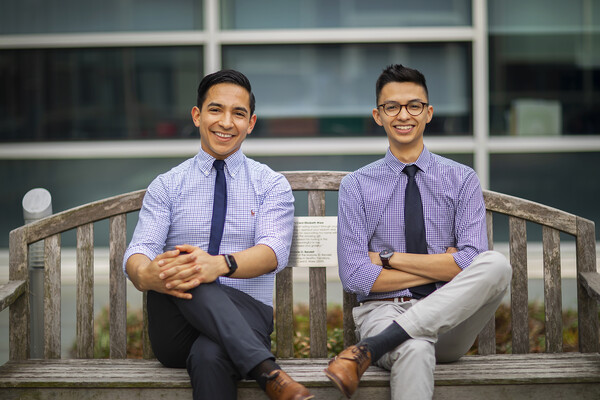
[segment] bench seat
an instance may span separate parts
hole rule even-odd
[[[18,399],[23,395],[40,400],[51,399],[95,400],[104,399],[191,399],[191,388],[186,370],[165,368],[157,360],[123,359],[69,359],[43,360],[31,360],[9,361],[0,368],[0,397],[7,400]],[[477,356],[466,356],[454,363],[438,364],[435,373],[436,394],[433,399],[542,399],[551,398],[600,399],[600,354],[562,353],[525,354]],[[278,362],[295,379],[310,388],[317,398],[343,398],[322,372],[327,364],[327,359],[285,359]],[[370,367],[363,377],[358,391],[353,399],[389,398],[389,372],[377,367]],[[266,399],[254,381],[242,381],[239,385],[240,399]]]

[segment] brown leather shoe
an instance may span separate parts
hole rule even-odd
[[[328,366],[324,371],[327,376],[347,398],[351,398],[358,386],[360,379],[371,363],[371,356],[365,344],[358,346],[354,345],[349,347],[344,350],[337,356],[330,361]]]
[[[271,400],[307,400],[315,398],[304,386],[294,380],[286,373],[282,370],[279,369],[272,372],[267,376],[266,393]]]

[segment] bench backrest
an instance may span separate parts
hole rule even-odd
[[[61,358],[61,338],[60,315],[61,233],[73,229],[77,229],[77,252],[76,341],[78,358],[93,358],[93,250],[93,223],[102,220],[109,219],[110,358],[126,358],[126,281],[122,271],[122,259],[127,245],[126,215],[140,210],[145,190],[140,190],[87,204],[62,212],[13,230],[10,234],[10,265],[9,278],[11,282],[24,282],[23,287],[10,302],[10,359],[28,359],[30,352],[30,311],[29,296],[23,295],[28,287],[28,245],[44,239],[45,247],[44,298],[44,358]],[[486,206],[489,243],[493,249],[493,213],[509,215],[509,233],[510,259],[514,271],[511,287],[512,353],[529,353],[527,301],[527,245],[526,222],[532,222],[543,226],[544,278],[544,291],[546,315],[546,352],[562,352],[562,317],[560,274],[560,231],[575,237],[578,286],[579,351],[584,352],[598,352],[599,346],[597,303],[587,292],[581,280],[581,273],[596,271],[595,227],[593,222],[565,212],[523,199],[484,190]],[[327,330],[326,272],[324,267],[312,267],[309,272],[310,357],[318,358],[327,356]],[[293,268],[287,268],[277,275],[275,300],[277,345],[276,356],[280,358],[293,357]],[[313,216],[325,215],[325,192],[337,191],[341,180],[347,173],[326,171],[284,172],[294,191],[306,191],[308,195],[308,215]],[[344,293],[343,303],[344,321],[344,340],[346,345],[354,342],[354,327],[351,310],[356,305],[354,296]],[[482,355],[495,353],[495,329],[493,318],[479,336],[479,351]],[[144,357],[153,358],[147,335],[144,341]],[[144,321],[147,321],[144,306]]]

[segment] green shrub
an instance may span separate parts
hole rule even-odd
[[[142,340],[143,322],[141,309],[131,309],[127,305],[127,332],[126,336],[127,340],[127,358],[142,358]],[[109,358],[110,345],[109,330],[109,309],[106,305],[95,318],[94,323],[94,358]],[[69,351],[72,358],[76,353],[76,340]]]
[[[306,304],[299,304],[294,306],[294,358],[310,358],[310,327],[308,307]],[[327,343],[328,357],[332,357],[343,350],[343,318],[342,307],[337,304],[328,308],[327,315]],[[540,303],[530,303],[529,312],[530,352],[545,352],[545,335],[544,306]],[[127,321],[127,358],[142,358],[142,310],[131,310],[128,306]],[[508,305],[502,304],[498,309],[495,316],[496,328],[496,353],[503,354],[512,352],[511,342],[512,338],[510,317],[511,311]],[[109,358],[109,318],[108,307],[104,307],[95,319],[94,328],[94,357],[99,358]],[[573,310],[563,311],[563,352],[577,351],[578,345],[577,312]],[[275,332],[271,335],[273,352],[277,345]],[[477,354],[477,341],[470,350],[467,354]],[[71,349],[71,354],[75,353],[75,342]]]

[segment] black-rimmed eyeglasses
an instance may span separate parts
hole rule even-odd
[[[429,105],[429,103],[416,101],[413,101],[406,104],[400,104],[396,102],[390,102],[378,105],[377,108],[382,107],[386,115],[390,117],[394,117],[398,115],[401,111],[403,107],[406,107],[407,112],[412,116],[416,116],[420,115],[423,111],[425,107]]]

